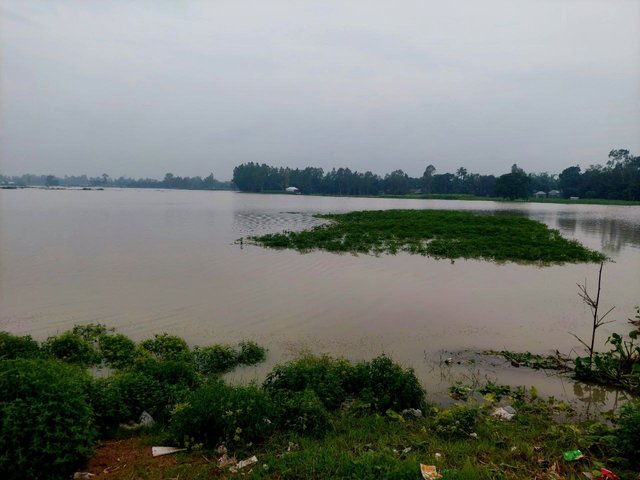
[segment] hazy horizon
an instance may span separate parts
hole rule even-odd
[[[640,1],[557,1],[417,2],[293,2],[277,1],[211,2],[5,0],[0,10],[0,174],[40,174],[162,178],[167,171],[180,176],[205,176],[212,172],[217,180],[230,180],[234,166],[250,161],[291,168],[322,167],[325,171],[341,167],[383,175],[399,168],[415,178],[430,164],[436,165],[437,173],[453,172],[462,165],[470,172],[497,175],[508,172],[514,162],[528,172],[558,172],[571,165],[605,164],[609,150],[624,147],[640,155]]]

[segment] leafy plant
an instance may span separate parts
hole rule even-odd
[[[193,354],[195,367],[197,371],[205,375],[217,374],[226,372],[230,370],[238,364],[238,355],[234,348],[228,345],[216,344],[211,346],[201,347],[195,347]]]
[[[640,467],[640,457],[638,454],[640,451],[640,402],[631,403],[631,402],[621,408],[620,414],[618,420],[618,427],[616,431],[616,446],[621,456],[626,458],[632,467]]]
[[[70,363],[82,366],[91,366],[100,363],[100,358],[94,348],[93,343],[86,339],[82,336],[72,332],[66,332],[58,336],[49,337],[42,345],[42,350],[57,359]]]
[[[343,359],[334,359],[328,356],[317,356],[307,355],[287,364],[276,366],[267,377],[263,385],[266,390],[272,392],[303,392],[308,389],[312,389],[328,410],[336,410],[347,398],[347,391],[359,391],[362,387],[353,384],[355,368],[349,362]]]
[[[136,343],[125,335],[119,334],[110,335],[104,334],[98,337],[99,352],[105,363],[109,366],[117,369],[121,369],[132,365],[136,358]]]
[[[171,416],[169,432],[174,441],[187,446],[200,445],[209,448],[222,443],[232,447],[241,447],[249,443],[264,439],[273,431],[274,423],[270,418],[273,414],[274,407],[268,395],[255,386],[233,387],[214,379],[189,395],[184,402],[176,405]]]
[[[164,361],[168,360],[185,361],[192,361],[191,352],[186,342],[182,338],[164,333],[162,334],[156,334],[153,339],[148,339],[140,343],[141,348],[154,356],[157,360]]]
[[[441,258],[480,258],[497,261],[557,263],[570,262],[601,262],[607,258],[602,254],[586,248],[576,241],[563,238],[557,230],[552,230],[542,223],[523,217],[508,215],[490,215],[459,211],[417,210],[388,210],[384,211],[359,211],[342,214],[324,214],[316,216],[331,222],[303,231],[288,231],[251,237],[251,241],[266,247],[295,249],[303,252],[318,249],[334,252],[345,252],[375,254],[405,252]]]
[[[237,360],[239,364],[248,365],[254,365],[263,361],[266,357],[266,349],[255,342],[251,341],[242,341],[239,345],[240,351],[237,356]]]
[[[452,439],[459,438],[466,438],[473,432],[480,414],[479,408],[465,405],[457,405],[447,410],[438,411],[435,418],[434,424],[435,432],[444,437]]]
[[[92,411],[85,398],[89,382],[88,375],[77,368],[52,360],[12,360],[0,362],[0,477],[9,480],[30,478],[47,479],[63,479],[91,455],[96,434],[92,421]]]
[[[374,411],[381,412],[391,409],[398,411],[408,408],[425,409],[425,393],[420,383],[412,369],[404,369],[385,355],[381,355],[370,362],[361,362],[356,365],[354,376],[359,387],[359,391],[352,392],[361,400],[370,403]]]
[[[278,426],[288,432],[293,432],[314,437],[323,437],[331,428],[331,424],[328,412],[314,391],[309,388],[302,392],[297,392],[287,395],[281,395],[276,397],[275,402],[279,405],[278,412]]]
[[[15,336],[7,332],[0,332],[0,360],[5,360],[35,358],[42,356],[42,353],[38,344],[30,335],[24,336]]]

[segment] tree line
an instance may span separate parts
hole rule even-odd
[[[640,200],[640,157],[635,157],[626,150],[612,150],[605,165],[592,165],[583,172],[579,166],[568,167],[559,174],[541,173],[527,173],[515,163],[510,172],[499,176],[471,173],[464,167],[460,167],[453,173],[437,173],[434,165],[428,165],[421,177],[411,177],[402,170],[394,170],[383,177],[368,171],[363,173],[345,168],[333,169],[325,173],[323,169],[315,167],[300,168],[277,167],[251,162],[235,166],[232,182],[243,192],[265,192],[282,191],[294,185],[302,194],[357,195],[404,195],[412,193],[427,194],[454,194],[473,195],[482,197],[527,198],[539,192],[549,193],[555,190],[565,198],[575,197],[630,200]]]
[[[0,175],[0,183],[13,183],[19,186],[41,186],[54,187],[58,186],[73,187],[104,187],[137,188],[182,189],[195,190],[231,190],[236,188],[230,181],[220,181],[214,178],[213,173],[203,178],[199,176],[191,177],[182,177],[167,173],[163,179],[141,178],[137,179],[124,177],[112,178],[105,173],[100,176],[92,177],[85,175],[60,177],[53,175],[38,175],[28,174],[17,176],[10,176]]]

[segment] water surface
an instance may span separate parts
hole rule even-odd
[[[261,378],[274,364],[291,358],[301,351],[324,352],[359,360],[385,353],[414,368],[431,394],[441,398],[453,375],[499,377],[514,384],[537,385],[539,392],[574,399],[585,393],[576,394],[573,382],[552,380],[531,371],[491,365],[463,365],[443,371],[439,361],[450,352],[487,349],[529,350],[536,353],[582,351],[580,345],[568,332],[589,336],[589,313],[578,299],[576,283],[585,281],[594,288],[598,265],[584,264],[543,267],[472,260],[438,260],[405,254],[375,257],[271,250],[234,243],[240,237],[281,230],[306,228],[319,223],[312,214],[369,209],[414,208],[502,211],[529,216],[613,258],[604,268],[602,302],[606,307],[615,305],[616,323],[602,328],[599,335],[601,345],[611,331],[628,331],[626,320],[640,301],[640,207],[324,197],[243,194],[231,192],[126,190],[89,191],[24,189],[0,192],[0,328],[19,334],[29,333],[40,340],[80,323],[103,322],[138,340],[160,332],[177,333],[193,344],[253,339],[270,347],[267,363],[238,371],[233,380]]]

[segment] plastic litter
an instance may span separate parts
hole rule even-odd
[[[566,461],[575,461],[584,458],[584,456],[580,450],[573,450],[569,451],[563,452],[563,459]]]
[[[422,476],[424,480],[430,480],[442,478],[442,475],[437,472],[436,466],[430,465],[420,464],[420,468]]]
[[[600,471],[601,475],[600,479],[601,478],[612,480],[620,480],[618,476],[609,470],[601,467]]]
[[[73,479],[75,480],[90,479],[96,476],[96,475],[89,472],[75,472],[73,476]]]
[[[138,424],[139,425],[143,427],[150,427],[154,425],[155,424],[155,420],[153,418],[147,411],[143,411],[141,415],[140,416]]]
[[[409,408],[401,411],[401,415],[409,417],[413,417],[418,418],[422,417],[422,411],[419,409]]]
[[[249,466],[257,463],[259,459],[255,456],[253,456],[239,462],[233,467],[232,467],[228,470],[233,473],[236,473],[237,471]]]
[[[504,406],[502,407],[498,407],[494,409],[491,415],[495,416],[500,419],[510,421],[515,415],[517,411],[510,406]]]
[[[186,448],[179,448],[164,446],[156,446],[152,447],[152,456],[154,457],[166,455],[175,453],[186,450]]]

